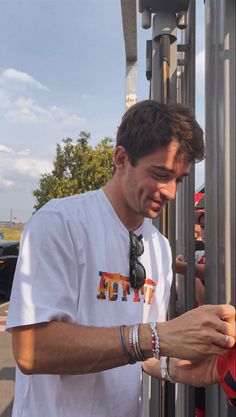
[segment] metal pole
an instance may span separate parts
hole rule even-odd
[[[181,245],[184,250],[184,254],[187,260],[187,273],[185,277],[185,289],[184,306],[179,307],[185,311],[195,307],[195,258],[194,254],[195,250],[194,227],[194,201],[195,179],[195,169],[193,165],[190,175],[184,182],[181,195],[182,205],[179,200],[179,206],[178,225],[182,224],[184,217],[185,223],[183,228],[184,238]],[[188,13],[188,24],[186,30],[182,32],[182,49],[181,58],[183,58],[183,53],[185,50],[184,60],[181,60],[184,64],[180,73],[180,83],[181,89],[179,93],[181,102],[195,109],[195,23],[196,7],[195,0],[191,0]],[[177,397],[176,406],[176,417],[194,417],[195,401],[195,388],[188,386],[184,386],[179,383],[176,392]]]
[[[206,266],[207,270],[206,289],[207,303],[221,303],[228,302],[235,303],[235,180],[235,2],[231,0],[227,1],[221,0],[216,1],[206,0],[205,6],[206,42],[206,143],[207,147],[206,180]],[[228,413],[225,399],[217,385],[207,389],[207,402],[206,417],[226,417]]]
[[[153,18],[152,65],[151,94],[151,98],[155,100],[167,103],[171,99],[176,102],[176,78],[177,56],[176,15],[169,12],[158,12]],[[161,230],[164,235],[168,236],[171,246],[173,259],[175,259],[175,202],[171,202],[163,212],[161,219],[154,223]],[[161,395],[161,407],[155,417],[169,415],[173,415],[174,411],[175,393],[175,388],[162,384]],[[169,318],[175,317],[175,279],[174,279],[171,293],[170,304],[171,308],[169,312]],[[150,407],[150,416],[157,412],[155,405],[152,401],[151,396]],[[165,396],[166,391],[169,399],[166,405],[163,400]],[[152,381],[152,385],[156,382]]]
[[[127,59],[126,64],[126,89],[125,102],[125,106],[126,110],[136,103],[137,101],[137,61],[128,61]]]
[[[123,29],[125,43],[126,61],[126,74],[125,97],[125,106],[126,110],[134,104],[136,103],[137,99],[137,31],[136,0],[121,0],[121,6]]]

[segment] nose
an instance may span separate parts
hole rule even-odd
[[[176,181],[171,181],[165,184],[165,185],[160,191],[163,199],[170,201],[175,199],[177,190],[177,186]]]

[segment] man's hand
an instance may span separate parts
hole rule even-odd
[[[186,359],[192,362],[202,362],[208,355],[223,355],[226,349],[235,345],[235,308],[230,305],[205,305],[191,310],[172,320],[162,323],[158,323],[157,328],[160,341],[160,354],[163,356],[176,357],[180,359]],[[226,339],[225,335],[229,336]]]
[[[201,362],[197,363],[191,363],[190,361],[182,360],[171,358],[169,364],[169,372],[174,381],[179,382],[197,387],[205,386],[216,383],[220,381],[219,375],[217,369],[217,356],[209,355],[204,358]]]

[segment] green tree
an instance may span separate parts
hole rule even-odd
[[[59,198],[85,192],[91,190],[97,189],[101,187],[111,178],[113,163],[113,142],[111,138],[106,137],[100,141],[96,147],[89,146],[90,133],[81,130],[78,140],[75,144],[71,138],[63,139],[63,145],[57,144],[56,151],[56,156],[53,162],[53,169],[51,173],[46,174],[42,174],[40,179],[39,188],[33,191],[33,195],[37,201],[34,207],[36,211],[52,198]]]

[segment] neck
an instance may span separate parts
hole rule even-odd
[[[143,216],[135,212],[127,203],[123,194],[121,185],[120,180],[113,177],[103,188],[104,193],[112,205],[117,215],[128,231],[135,231],[142,224],[144,220]]]

